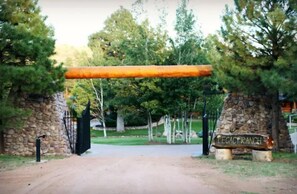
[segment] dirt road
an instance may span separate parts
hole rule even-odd
[[[0,173],[0,194],[26,193],[34,194],[40,193],[44,194],[51,193],[55,194],[76,193],[80,193],[87,194],[91,193],[108,194],[169,194],[226,193],[242,193],[246,192],[261,193],[295,193],[297,188],[294,184],[287,181],[281,181],[274,179],[261,178],[246,179],[241,179],[227,176],[211,166],[200,160],[194,159],[189,156],[178,155],[172,156],[164,154],[154,155],[149,154],[151,150],[144,146],[141,156],[137,151],[135,155],[129,154],[127,150],[122,150],[127,154],[112,156],[116,153],[121,153],[121,149],[110,156],[108,154],[98,155],[93,152],[81,157],[79,156],[72,156],[66,159],[51,161],[27,167],[22,167],[15,170]],[[129,149],[133,151],[132,147],[127,146],[123,149]]]

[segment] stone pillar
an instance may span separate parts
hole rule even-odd
[[[54,155],[63,155],[70,154],[69,142],[66,134],[66,130],[64,126],[63,119],[64,112],[67,108],[65,100],[62,93],[58,93],[50,97],[40,99],[37,101],[26,96],[19,97],[17,104],[18,104],[20,108],[28,109],[31,113],[31,115],[23,120],[24,124],[22,128],[18,129],[11,129],[7,130],[4,134],[5,143],[4,148],[5,153],[15,155],[35,155],[35,141],[36,137],[42,135],[46,135],[46,138],[42,139],[41,146],[41,154]]]
[[[267,96],[250,96],[234,93],[230,93],[226,98],[224,102],[224,106],[222,112],[218,121],[216,132],[218,133],[235,134],[248,134],[271,135],[271,99],[267,98]],[[281,151],[289,152],[293,152],[293,145],[287,128],[285,119],[282,116],[280,119],[280,131],[279,135],[280,143],[279,143]],[[245,153],[247,150],[239,149],[235,149],[233,153]]]

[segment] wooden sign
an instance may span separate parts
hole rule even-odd
[[[67,79],[79,79],[102,78],[139,78],[160,77],[164,77],[162,78],[171,77],[187,77],[210,76],[212,73],[212,65],[172,65],[162,66],[150,65],[148,66],[105,66],[83,67],[68,67],[64,77]]]
[[[251,134],[217,134],[214,139],[214,147],[219,148],[231,149],[238,148],[246,148],[258,150],[271,150],[273,147],[273,141],[271,137],[272,136],[267,135]]]

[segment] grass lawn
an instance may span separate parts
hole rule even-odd
[[[152,142],[148,142],[148,131],[146,128],[142,129],[129,129],[124,132],[119,133],[114,130],[108,130],[107,133],[107,138],[103,138],[103,131],[95,130],[91,130],[91,139],[92,143],[99,144],[125,145],[140,145],[161,144],[166,144],[166,137],[157,137],[163,134],[164,129],[164,125],[163,124],[156,127],[154,127],[153,130],[154,135],[158,133],[158,136],[154,136],[154,141]],[[197,121],[193,121],[192,125],[192,129],[196,132],[201,131],[202,127],[201,121],[195,120]],[[192,144],[201,144],[203,139],[199,138],[192,138]],[[174,144],[181,144],[183,143],[181,139],[176,139],[176,143]]]
[[[107,130],[107,136],[111,137],[132,136],[146,136],[148,135],[148,131],[147,128],[142,128],[144,129],[129,129],[124,131],[126,132],[116,132],[116,130]],[[194,120],[192,123],[192,130],[195,130],[193,131],[198,132],[202,130],[202,124],[201,120]],[[153,129],[153,133],[156,134],[163,134],[164,129],[164,125],[162,124],[155,127]],[[103,137],[103,131],[101,130],[91,130],[91,136],[94,137]],[[173,127],[173,122],[172,125]]]
[[[292,134],[290,133],[295,133],[297,128],[297,127],[293,127],[289,128],[288,126],[289,133]]]
[[[232,160],[223,161],[219,160],[215,160],[214,156],[206,156],[198,157],[198,159],[202,160],[209,164],[213,165],[217,169],[223,172],[230,175],[234,175],[242,177],[272,177],[279,176],[286,177],[297,178],[297,154],[291,153],[273,153],[273,162],[256,162],[252,161],[252,157],[251,154],[243,155],[238,155]]]
[[[11,170],[21,166],[36,164],[36,160],[35,156],[16,156],[12,155],[0,154],[0,171]],[[61,159],[66,157],[64,156],[41,156],[41,160],[46,160]]]
[[[149,142],[147,136],[136,137],[130,136],[126,136],[122,137],[106,137],[108,138],[100,137],[93,137],[91,140],[92,143],[97,144],[102,144],[121,145],[145,145],[162,144],[166,144],[166,137],[155,137],[153,142]],[[192,138],[191,144],[200,144],[202,143],[202,139],[200,138]],[[181,139],[177,139],[175,144],[183,144],[183,143]]]
[[[147,136],[148,134],[148,130],[146,129],[135,129],[131,130],[133,129],[129,130],[125,130],[125,132],[118,132],[115,130],[107,130],[107,136],[110,137],[119,137],[136,136]],[[99,130],[91,130],[91,137],[93,138],[100,137],[104,137],[103,131]]]

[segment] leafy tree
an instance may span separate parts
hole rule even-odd
[[[0,97],[1,109],[0,126],[1,130],[5,129],[10,124],[14,123],[11,120],[23,115],[24,111],[14,106],[14,101],[19,95],[23,94],[46,95],[50,95],[58,91],[63,91],[64,73],[64,69],[60,66],[54,66],[54,61],[49,58],[50,56],[54,54],[54,48],[55,42],[53,38],[53,30],[47,26],[46,26],[44,22],[46,18],[40,15],[40,10],[37,6],[37,1],[29,0],[16,0],[12,1],[6,0],[1,0],[0,3]]]
[[[206,53],[203,48],[204,42],[201,32],[195,28],[196,21],[195,16],[192,10],[188,8],[188,0],[182,0],[179,5],[176,11],[176,18],[175,29],[177,36],[175,39],[169,39],[171,46],[170,54],[165,63],[170,65],[185,64],[191,65],[204,64],[209,63],[206,57]],[[203,94],[203,84],[209,82],[209,79],[203,78],[175,78],[173,79],[163,79],[161,83],[161,87],[163,91],[162,96],[162,104],[166,113],[173,116],[175,118],[179,115],[183,115],[184,121],[184,125],[185,127],[189,116],[189,112],[194,111],[193,108],[196,107],[198,100]],[[191,141],[188,137],[184,136],[184,141]],[[189,133],[188,128],[185,128],[184,134]],[[175,129],[175,125],[173,125],[173,130]]]
[[[137,65],[160,64],[164,61],[166,54],[166,34],[160,29],[156,30],[150,27],[147,20],[139,24],[135,20],[129,10],[122,8],[111,15],[105,22],[105,26],[103,30],[90,36],[89,45],[92,49],[99,47],[103,50],[103,61],[101,61],[100,65]],[[133,119],[125,119],[130,122],[134,120],[142,120],[144,113],[152,111],[155,106],[156,101],[148,98],[155,98],[147,88],[153,88],[160,79],[110,79],[108,81],[109,91],[107,91],[110,100],[107,103],[113,106],[117,109],[118,115],[128,118],[135,118]],[[136,115],[140,116],[135,119]]]
[[[195,27],[196,22],[195,17],[193,10],[187,8],[188,4],[188,0],[182,0],[179,6],[176,10],[176,18],[175,29],[177,36],[175,41],[171,40],[170,41],[172,45],[174,53],[175,63],[178,64],[197,64],[205,62],[205,56],[198,51],[201,49],[202,40],[202,36],[201,32],[196,30]]]
[[[105,21],[105,25],[104,29],[97,33],[92,34],[89,39],[89,46],[92,50],[100,48],[103,52],[103,59],[99,65],[122,65],[125,58],[125,55],[121,47],[123,40],[127,39],[132,40],[134,36],[137,25],[133,18],[132,14],[127,10],[122,7],[114,13]],[[108,80],[109,92],[108,90],[109,98],[111,99],[108,103],[117,109],[117,130],[120,131],[124,130],[124,123],[123,119],[125,112],[127,112],[126,108],[130,106],[126,105],[129,101],[120,86],[130,85],[122,82],[129,82],[126,80],[110,79],[112,80]]]
[[[86,80],[78,80],[74,83],[69,83],[70,87],[67,89],[71,90],[69,99],[68,100],[68,106],[72,108],[79,113],[81,113],[90,99],[91,103],[91,112],[92,116],[96,117],[102,124],[103,129],[104,137],[107,137],[105,112],[107,108],[105,105],[104,100],[106,97],[104,90],[106,90],[105,86],[107,86],[105,79],[90,79]],[[92,52],[85,52],[88,50],[82,50],[81,52],[77,52],[75,59],[73,62],[82,66],[95,66],[102,63],[103,57],[103,53],[100,47],[94,45]]]
[[[71,95],[67,101],[68,106],[79,114],[81,114],[89,100],[92,102],[96,101],[95,100],[95,96],[91,87],[90,86],[90,80],[78,80],[74,85],[71,91]],[[96,109],[96,107],[95,103],[92,103],[91,106],[91,114],[93,115],[97,114],[92,110]]]
[[[217,51],[219,55],[215,58],[214,62],[215,73],[218,79],[224,87],[233,92],[242,92],[247,94],[260,95],[268,95],[272,103],[272,135],[275,142],[276,150],[279,150],[279,127],[280,105],[278,99],[280,92],[295,95],[297,90],[296,73],[297,65],[296,61],[297,51],[297,2],[289,0],[273,0],[269,1],[261,0],[235,0],[235,10],[230,10],[227,6],[226,13],[223,18],[223,25],[221,29],[220,37],[215,40]]]
[[[137,28],[137,24],[129,10],[122,7],[115,12],[105,21],[105,25],[104,29],[99,32],[95,33],[90,36],[88,46],[92,49],[99,46],[104,52],[104,57],[108,63],[103,65],[120,65],[123,60],[125,55],[121,49],[122,41],[127,39],[129,40],[133,40]]]

